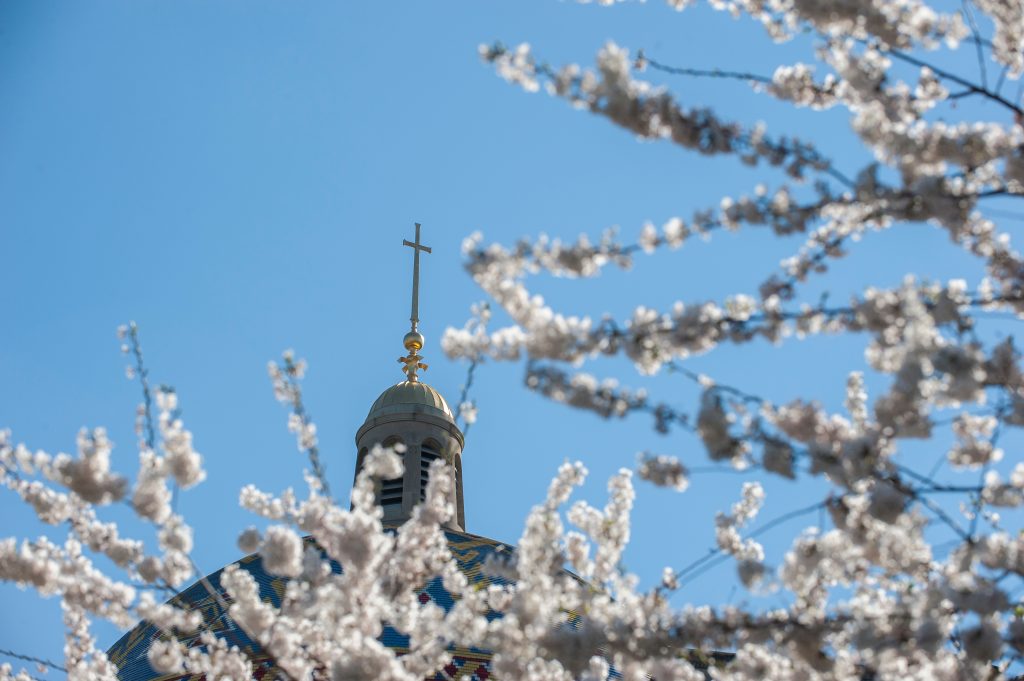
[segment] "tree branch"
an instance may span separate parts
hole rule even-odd
[[[47,659],[18,653],[5,649],[0,649],[0,654],[11,658],[42,665],[46,667],[67,673],[67,669],[63,666]]]
[[[894,48],[889,48],[878,45],[873,46],[881,52],[890,55],[900,60],[920,68],[928,68],[939,77],[961,85],[972,93],[998,103],[1012,111],[1019,117],[1024,117],[1024,110],[995,92],[971,82],[964,78],[919,59]]]

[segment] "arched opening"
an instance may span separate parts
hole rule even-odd
[[[401,505],[403,496],[403,477],[398,478],[382,480],[380,491],[380,502],[382,506]],[[386,440],[383,444],[384,447],[391,447],[397,444],[401,444],[401,440],[395,436]]]
[[[463,488],[463,477],[461,452],[456,451],[453,464],[455,471],[456,490],[455,492],[456,512],[459,526],[463,531],[466,528],[465,519]]]
[[[429,470],[432,463],[442,457],[442,448],[436,441],[429,439],[423,442],[421,446],[420,459],[421,470],[420,473],[420,501],[425,500],[426,490],[427,484],[429,480]]]
[[[355,471],[355,478],[357,478],[363,467],[368,450],[365,446],[358,451],[356,466]]]

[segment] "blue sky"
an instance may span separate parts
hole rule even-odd
[[[400,246],[418,220],[434,253],[424,258],[420,308],[431,384],[455,402],[467,367],[444,359],[438,341],[446,325],[461,325],[481,293],[462,269],[460,242],[475,229],[502,243],[543,233],[568,239],[618,224],[629,241],[647,219],[657,224],[784,178],[725,159],[697,157],[665,143],[641,143],[607,123],[544,95],[528,95],[502,81],[476,57],[481,41],[530,42],[544,60],[587,64],[608,39],[674,65],[771,72],[775,64],[813,58],[804,40],[774,46],[756,25],[699,7],[678,15],[657,2],[601,8],[551,0],[369,3],[149,0],[142,2],[8,2],[0,6],[0,278],[5,332],[0,348],[0,423],[32,448],[72,452],[78,428],[105,425],[116,443],[115,466],[135,470],[133,422],[139,387],[125,378],[115,327],[136,320],[154,381],[173,385],[210,477],[181,497],[179,508],[197,529],[196,561],[209,572],[239,557],[234,538],[253,519],[236,506],[239,487],[250,482],[270,491],[302,486],[303,461],[285,427],[287,413],[273,399],[264,365],[289,347],[310,362],[305,399],[319,428],[322,453],[334,490],[346,498],[354,467],[354,434],[377,395],[401,376],[396,362],[408,316],[410,253]],[[680,455],[690,466],[707,463],[699,443],[687,435],[658,436],[644,416],[610,423],[545,401],[522,387],[523,365],[484,365],[473,386],[481,417],[468,436],[464,460],[468,530],[512,542],[562,460],[581,458],[593,472],[583,496],[602,503],[606,478],[643,450]],[[638,303],[666,310],[675,300],[701,301],[752,290],[802,243],[753,229],[638,260],[635,272],[608,272],[586,283],[540,277],[530,282],[560,312],[626,317]],[[805,395],[840,410],[847,371],[864,368],[864,337],[847,337],[721,348],[686,365],[779,402]],[[666,565],[682,567],[713,545],[713,513],[736,501],[744,476],[717,474],[700,477],[683,496],[640,483],[633,539],[624,564],[649,585]],[[982,269],[931,226],[909,226],[864,238],[829,276],[806,287],[808,301],[827,289],[839,301],[869,285],[896,286],[906,272],[978,281]],[[869,160],[847,129],[845,113],[795,111],[727,81],[663,80],[689,106],[710,106],[726,117],[815,141],[841,167],[854,170]],[[59,659],[61,643],[58,605],[0,584],[0,647]],[[622,360],[601,360],[589,370],[649,389],[655,399],[693,410],[698,393],[675,376],[640,378]],[[736,603],[746,599],[728,565],[683,587],[678,603]],[[766,520],[821,499],[822,486],[767,479]],[[11,494],[0,495],[0,536],[35,536],[43,530]],[[812,515],[765,536],[771,563],[780,553]],[[913,450],[925,471],[942,451],[935,447]],[[106,626],[99,630],[104,648],[119,635]]]

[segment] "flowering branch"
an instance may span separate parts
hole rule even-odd
[[[896,49],[873,45],[874,48],[899,60],[918,67],[930,69],[937,76],[955,83],[965,88],[965,92],[983,97],[999,104],[1014,113],[1018,120],[1024,120],[1024,109],[983,85],[979,85],[959,76]]]
[[[148,380],[148,370],[144,367],[143,356],[136,323],[132,321],[125,325],[119,326],[117,331],[119,339],[129,341],[121,346],[122,353],[126,354],[131,353],[135,363],[134,367],[129,366],[126,370],[126,374],[129,379],[138,378],[142,389],[143,401],[138,410],[136,428],[138,436],[143,438],[143,427],[145,432],[144,441],[147,448],[152,450],[155,445],[155,432],[152,415],[152,396]]]
[[[4,649],[0,649],[0,655],[4,655],[11,658],[34,663],[52,669],[67,673],[67,668],[46,659],[17,653],[16,652]]]
[[[299,451],[307,454],[314,476],[322,493],[330,497],[330,489],[325,470],[320,460],[316,428],[304,406],[300,382],[305,375],[306,363],[304,359],[295,359],[293,351],[287,349],[282,356],[283,363],[280,365],[275,362],[268,362],[268,372],[273,383],[275,397],[279,402],[288,404],[291,409],[288,424],[289,430],[295,434]]]
[[[546,64],[536,62],[525,43],[511,50],[499,42],[489,46],[481,45],[479,51],[484,61],[494,64],[500,76],[531,91],[539,90],[541,78],[546,81],[549,93],[566,99],[573,105],[606,117],[616,124],[641,137],[652,139],[668,139],[681,146],[707,155],[736,154],[747,164],[756,164],[763,161],[773,166],[784,166],[787,174],[796,179],[802,178],[806,168],[822,172],[831,166],[812,146],[795,139],[770,139],[761,128],[746,130],[737,124],[721,121],[708,109],[687,110],[681,107],[665,92],[654,88],[648,83],[632,79],[627,52],[611,42],[598,53],[598,72],[582,71],[575,64],[556,70]]]

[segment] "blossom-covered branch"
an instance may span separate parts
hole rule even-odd
[[[295,360],[294,351],[288,350],[282,354],[282,364],[268,362],[268,372],[273,384],[274,394],[278,401],[288,405],[291,409],[288,422],[288,430],[295,434],[299,451],[306,453],[312,469],[312,473],[317,481],[321,490],[325,495],[330,496],[330,489],[325,470],[320,460],[316,426],[312,421],[304,406],[300,382],[305,375],[306,363],[304,359]]]
[[[545,79],[548,93],[567,99],[574,107],[584,108],[609,120],[642,138],[669,140],[682,147],[707,155],[737,155],[744,163],[755,165],[762,162],[785,169],[791,178],[802,179],[807,170],[827,171],[831,164],[812,146],[795,138],[771,139],[761,126],[746,129],[738,124],[721,120],[709,109],[684,109],[666,91],[631,76],[631,62],[627,51],[610,42],[597,54],[597,71],[581,70],[575,63],[557,70],[536,62],[527,43],[510,49],[499,43],[480,47],[481,58],[494,65],[501,76],[531,92],[539,89],[541,80]]]

